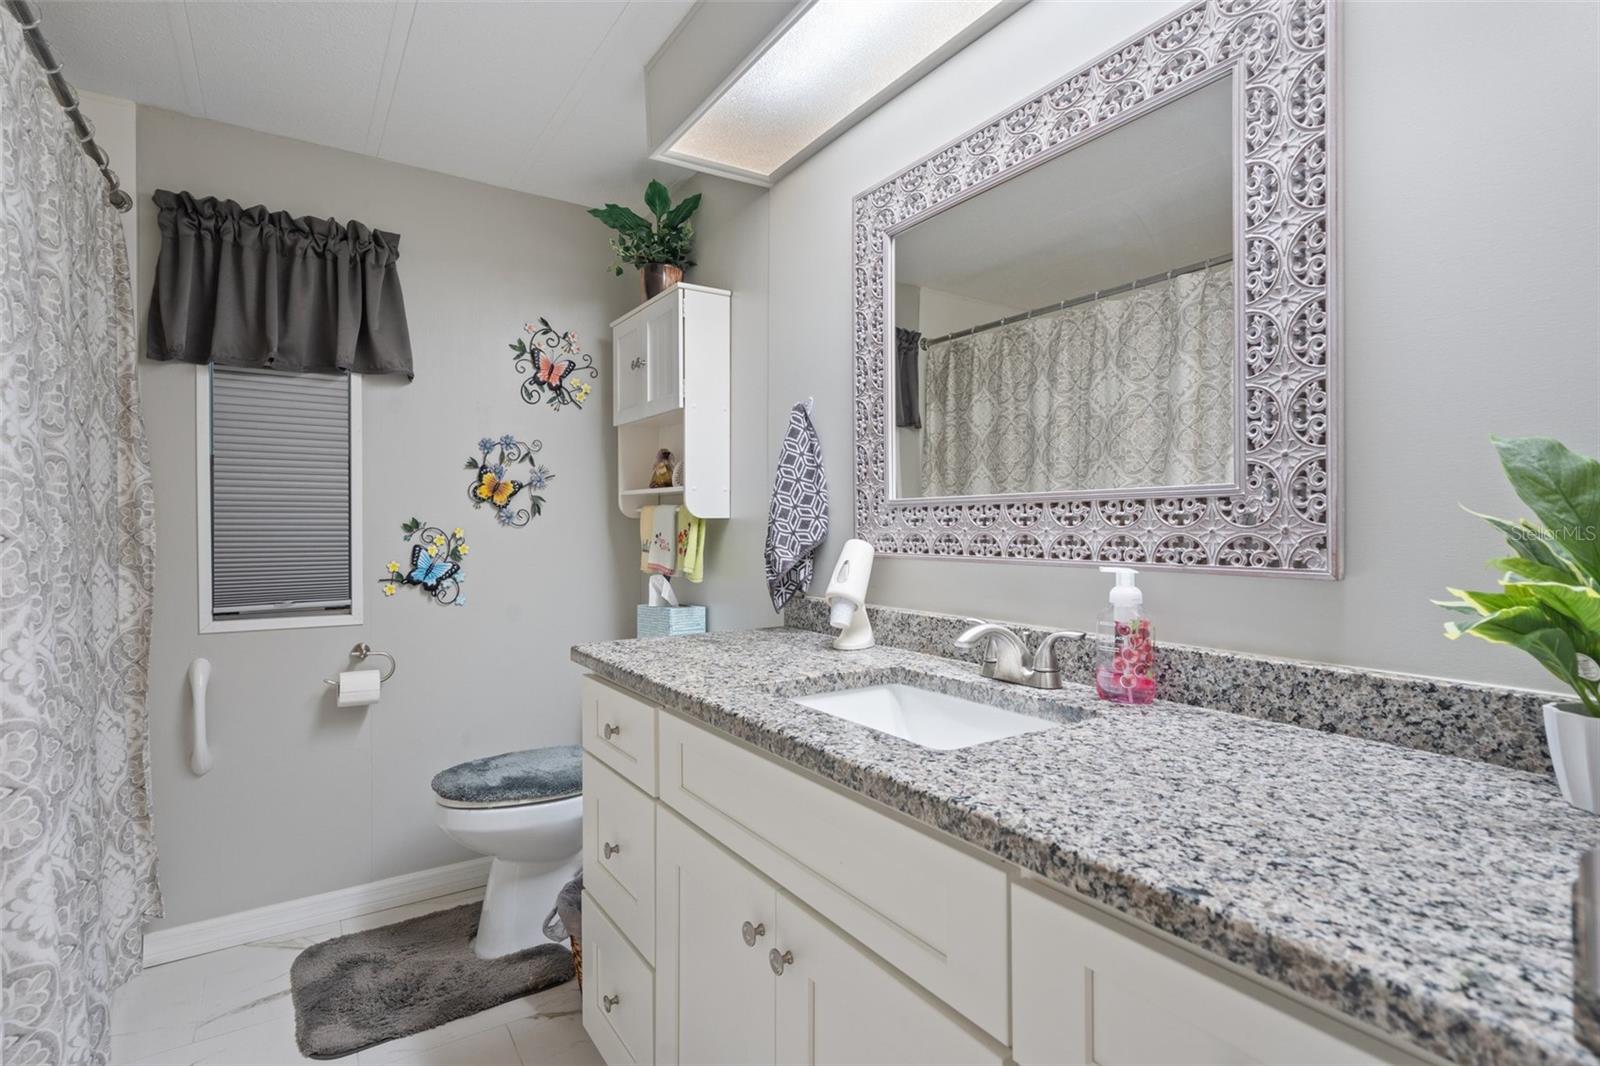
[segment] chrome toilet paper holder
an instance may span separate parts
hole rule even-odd
[[[372,649],[367,643],[357,643],[351,648],[350,655],[351,659],[358,661],[364,661],[371,656],[380,656],[388,660],[389,664],[387,672],[380,672],[380,683],[389,681],[394,675],[397,669],[397,663],[395,657],[388,652]],[[324,684],[337,689],[339,684],[337,679],[325,679]]]

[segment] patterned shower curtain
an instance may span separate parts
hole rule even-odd
[[[948,496],[1225,483],[1232,480],[1234,429],[1232,265],[1225,263],[1131,291],[930,346],[924,364],[923,496]]]
[[[153,496],[135,376],[135,330],[127,253],[118,214],[108,205],[104,180],[84,155],[13,18],[0,15],[0,1058],[6,1065],[104,1063],[109,1055],[110,995],[140,966],[143,922],[160,914],[148,788],[146,697],[153,572]]]

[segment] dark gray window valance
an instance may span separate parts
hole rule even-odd
[[[234,201],[159,190],[154,193],[161,243],[148,317],[146,354],[150,359],[296,372],[401,373],[413,378],[410,342],[397,266],[400,235],[334,219],[296,218],[258,206],[244,209]]]

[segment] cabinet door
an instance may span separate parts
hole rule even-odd
[[[1014,1060],[1021,1066],[1068,1063],[1124,1064],[1180,1062],[1197,1066],[1283,1062],[1352,1064],[1415,1060],[1336,1022],[1129,925],[1112,919],[1017,885],[1012,894]]]
[[[648,339],[648,398],[652,414],[682,406],[681,384],[682,366],[681,327],[682,323],[682,293],[670,297],[651,313],[646,324]]]
[[[616,327],[613,339],[614,377],[614,423],[619,425],[639,417],[648,400],[648,342],[647,321],[642,317],[635,317]]]
[[[934,1066],[991,1063],[997,1066],[1005,1059],[1004,1050],[975,1034],[896,973],[787,896],[779,892],[773,950],[783,954],[781,975],[777,977],[776,1059],[783,1064],[924,1064]]]
[[[656,987],[656,1060],[663,1064],[757,1064],[774,1062],[774,975],[767,957],[775,924],[775,891],[769,883],[668,811],[657,808],[657,970],[662,976]],[[754,944],[746,944],[742,926],[750,922]]]

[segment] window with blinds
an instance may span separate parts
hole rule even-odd
[[[298,374],[215,367],[210,369],[210,608],[212,621],[350,612],[353,604],[352,573],[352,378],[348,375]]]

